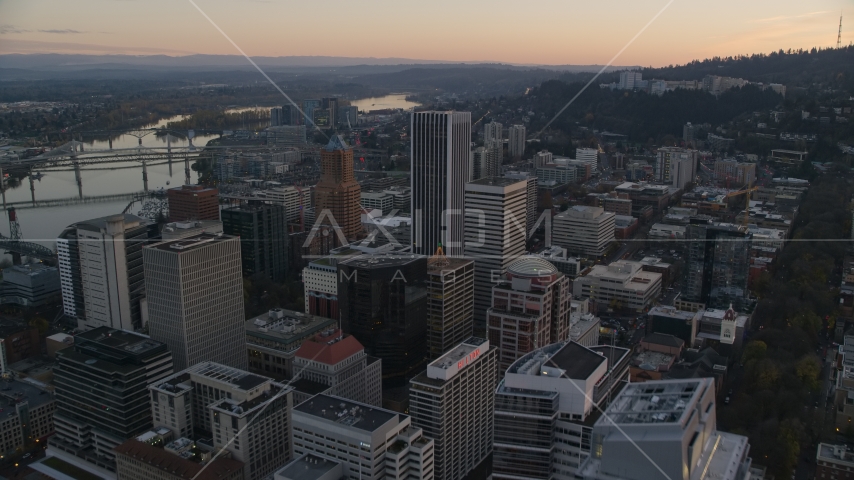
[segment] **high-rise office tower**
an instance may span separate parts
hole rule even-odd
[[[265,133],[267,145],[289,146],[294,147],[305,146],[307,139],[307,132],[313,132],[313,124],[309,121],[308,126],[304,125],[287,125],[267,128]],[[235,166],[228,164],[230,157],[225,156],[221,157],[226,163],[220,167],[220,171],[226,174],[220,173],[220,178],[228,178],[227,173]]]
[[[338,124],[339,114],[339,99],[335,97],[326,97],[322,98],[321,105],[323,109],[327,109],[329,113],[329,125],[330,127],[334,126]]]
[[[320,108],[322,104],[321,100],[315,99],[304,99],[302,102],[303,117],[301,123],[306,126],[310,130],[314,130],[313,120],[314,118],[314,111],[316,108]]]
[[[156,225],[145,219],[127,214],[120,214],[77,223],[66,228],[57,240],[57,247],[60,260],[59,267],[65,313],[76,318],[78,328],[85,330],[105,326],[118,329],[133,330],[142,328],[142,315],[139,303],[145,295],[142,261],[142,245],[156,234]]]
[[[410,411],[413,425],[422,429],[426,437],[433,439],[435,456],[434,473],[436,479],[447,480],[462,480],[492,452],[494,412],[494,396],[497,380],[496,356],[497,348],[485,339],[472,337],[429,364],[426,371],[413,378],[410,383]]]
[[[173,368],[171,356],[166,346],[145,336],[108,327],[100,327],[75,335],[75,345],[57,352],[57,366],[54,370],[54,379],[57,402],[57,410],[54,417],[57,433],[50,438],[48,454],[114,476],[115,472],[115,457],[112,449],[126,440],[149,429],[152,423],[147,385],[172,374]]]
[[[263,275],[277,282],[284,281],[287,273],[288,263],[288,241],[286,212],[285,207],[257,202],[223,209],[221,213],[224,234],[240,237],[241,259],[243,270],[243,276],[250,277],[257,275]]]
[[[314,126],[324,130],[328,129],[333,127],[332,122],[330,109],[326,108],[316,107],[313,111],[313,118]]]
[[[746,227],[729,224],[692,224],[687,226],[685,236],[688,248],[682,282],[682,300],[690,302],[702,303],[711,308],[728,308],[731,303],[738,312],[743,307],[747,296],[748,277],[750,265],[750,248],[752,236]]]
[[[508,178],[519,180],[523,180],[527,182],[527,196],[526,202],[527,220],[526,239],[530,237],[537,220],[538,196],[538,180],[535,174],[530,172],[507,171],[504,176]]]
[[[282,120],[282,116],[283,112],[282,107],[274,107],[270,109],[270,126],[279,126],[283,125]]]
[[[85,304],[81,271],[81,261],[79,253],[79,246],[76,226],[72,225],[64,230],[59,236],[56,241],[58,264],[60,275],[63,311],[66,319],[76,327],[79,318],[85,318]]]
[[[340,320],[343,331],[356,337],[362,344],[369,355],[383,359],[383,388],[402,386],[410,378],[423,369],[427,357],[426,330],[427,296],[426,280],[427,258],[410,254],[395,253],[367,254],[338,262],[338,293]]]
[[[422,429],[414,426],[409,416],[331,395],[319,394],[293,408],[294,444],[296,459],[275,473],[275,480],[294,480],[312,478],[323,479],[404,480],[413,479],[432,480],[434,463],[434,441],[423,435]]]
[[[499,367],[502,373],[520,357],[542,346],[566,340],[570,338],[570,327],[571,299],[570,280],[551,263],[539,256],[525,256],[509,264],[504,281],[495,285],[492,291],[492,305],[487,312],[488,333],[490,342],[499,347],[498,359]]]
[[[502,154],[501,149],[493,145],[489,147],[478,147],[472,151],[470,181],[472,181],[487,177],[497,176],[500,174],[502,159]]]
[[[472,335],[473,329],[474,273],[474,262],[468,259],[447,257],[440,251],[427,262],[427,330],[428,358],[433,361]]]
[[[465,256],[475,261],[474,286],[474,334],[486,337],[486,311],[491,305],[492,288],[504,273],[507,265],[523,254],[525,250],[527,216],[526,207],[527,182],[503,177],[493,177],[478,180],[465,185]]]
[[[293,389],[269,378],[213,362],[202,362],[148,386],[149,413],[155,428],[167,428],[177,437],[193,437],[197,435],[211,439],[214,450],[224,449],[230,457],[244,464],[244,480],[259,480],[267,477],[293,458],[292,425],[291,412],[293,405]]]
[[[717,430],[716,413],[715,380],[711,378],[652,381],[628,384],[611,403],[592,427],[589,455],[583,461],[574,478],[588,480],[604,480],[618,478],[628,480],[650,480],[662,478],[677,480],[700,479],[737,480],[752,477],[750,470],[752,461],[748,456],[750,449],[747,437]]]
[[[281,115],[281,125],[295,126],[305,124],[302,118],[302,115],[299,110],[295,105],[288,104],[281,107],[282,112]]]
[[[332,257],[316,259],[309,263],[302,271],[302,278],[304,286],[304,299],[305,313],[329,318],[338,319],[339,315],[337,267],[337,261]]]
[[[332,225],[348,241],[358,238],[362,234],[360,200],[361,188],[355,179],[353,168],[353,150],[340,135],[333,135],[328,143],[321,151],[321,178],[315,189],[315,212],[317,221],[324,225]]]
[[[590,166],[590,171],[591,175],[595,174],[598,168],[598,149],[592,148],[576,148],[576,160],[583,162],[585,164]]]
[[[620,73],[620,80],[618,86],[619,90],[633,90],[639,87],[642,81],[642,72],[625,71]]]
[[[447,255],[454,257],[463,255],[464,237],[465,182],[468,177],[471,135],[471,112],[425,111],[412,113],[411,132],[411,170],[412,204],[411,211],[413,220],[412,243],[414,254],[431,255],[440,244]]]
[[[358,107],[352,105],[348,106],[343,106],[339,108],[338,117],[338,123],[342,129],[343,128],[351,129],[356,127],[358,123]]]
[[[654,172],[655,180],[662,183],[672,183],[676,186],[681,188],[686,183],[693,180],[697,167],[698,159],[698,151],[676,147],[663,147],[658,149]]]
[[[142,251],[146,278],[149,331],[152,339],[165,343],[171,352],[176,371],[204,361],[214,361],[245,370],[248,366],[244,322],[243,285],[239,238],[225,235],[200,234],[196,236],[146,246]]]
[[[484,145],[489,145],[496,144],[502,147],[503,143],[503,124],[493,121],[484,125],[484,131],[483,135],[484,139]]]
[[[311,208],[311,189],[307,187],[303,188],[295,186],[284,186],[265,190],[265,199],[268,203],[281,206],[285,208],[285,218],[288,223],[292,223],[299,224],[303,215],[303,210]]]
[[[353,335],[344,335],[340,329],[330,328],[304,341],[294,355],[293,368],[296,377],[331,387],[326,393],[378,407],[382,407],[382,363],[380,359],[368,356],[360,342]]]
[[[192,220],[220,220],[218,190],[214,188],[209,188],[199,185],[184,185],[167,190],[167,197],[169,209],[169,221],[174,222]]]
[[[511,125],[508,130],[508,154],[510,158],[518,159],[525,155],[526,143],[526,129],[524,125]]]
[[[495,394],[495,411],[493,465],[493,477],[497,479],[551,479],[570,480],[583,460],[590,455],[592,422],[599,414],[597,407],[605,408],[611,399],[629,380],[630,351],[624,348],[605,346],[585,347],[569,341],[544,346],[518,359],[503,375]]]
[[[694,141],[694,139],[696,128],[691,122],[687,122],[683,127],[683,141],[688,144]]]

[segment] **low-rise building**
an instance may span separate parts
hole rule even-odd
[[[601,322],[600,318],[588,312],[571,311],[570,316],[570,340],[586,347],[591,347],[599,344],[599,330]]]
[[[667,286],[670,282],[670,279],[673,273],[673,267],[671,264],[667,263],[656,257],[645,257],[640,260],[642,270],[651,272],[660,273],[662,276],[662,284]]]
[[[4,414],[0,419],[0,453],[8,455],[16,451],[32,445],[36,442],[44,442],[47,437],[54,433],[54,427],[53,416],[56,409],[56,403],[52,394],[26,382],[17,381],[10,379],[0,380],[0,409]]]
[[[653,239],[665,239],[669,240],[684,239],[686,230],[685,226],[661,223],[655,223],[651,228],[648,234],[648,238]]]
[[[823,443],[819,443],[817,447],[816,458],[816,470],[814,478],[819,479],[851,480],[854,479],[854,453],[851,453],[846,445],[835,445]]]
[[[595,265],[589,273],[576,279],[573,284],[573,296],[578,297],[586,297],[596,302],[599,308],[629,309],[638,312],[645,310],[659,296],[662,286],[662,277],[660,273],[644,271],[641,263],[627,260],[620,260],[607,265]]]
[[[330,387],[326,393],[375,406],[382,406],[382,380],[381,359],[367,356],[361,343],[353,336],[344,334],[340,329],[330,328],[304,341],[294,355],[293,362],[293,378],[310,380]]]
[[[639,344],[637,352],[631,359],[631,383],[636,383],[653,380],[660,380],[664,378],[679,358],[684,348],[685,343],[680,339],[671,335],[652,333],[643,338]]]
[[[553,245],[548,247],[536,254],[555,266],[558,270],[569,278],[573,279],[582,274],[582,265],[580,259],[576,257],[569,257],[566,249],[557,245]]]
[[[212,440],[212,448],[226,450],[231,458],[243,463],[243,475],[246,480],[257,480],[267,477],[293,458],[291,411],[293,403],[291,388],[265,377],[213,362],[203,362],[148,386],[151,412],[155,429],[166,428],[177,438],[189,437],[196,433]]]
[[[554,243],[572,253],[596,257],[602,256],[615,240],[616,213],[606,212],[601,207],[580,206],[576,205],[557,215],[553,220],[554,229],[553,238]]]
[[[732,308],[726,309],[713,309],[709,308],[701,311],[698,319],[697,338],[702,341],[706,341],[719,342],[730,345],[737,350],[742,347],[745,331],[749,321],[750,316],[735,312]],[[728,320],[734,324],[731,338],[724,338],[725,334],[724,330]]]
[[[585,480],[645,480],[665,476],[672,479],[712,478],[723,480],[744,480],[750,473],[749,445],[747,437],[719,431],[716,422],[716,401],[714,380],[708,378],[654,381],[628,384],[611,403],[593,427],[591,453],[579,469],[576,477]]]
[[[672,306],[667,306],[659,305],[650,309],[648,313],[647,332],[651,333],[670,335],[680,339],[687,345],[693,347],[697,335],[699,323],[699,319],[704,310],[690,311],[682,310]]]
[[[325,394],[319,394],[293,408],[293,429],[294,447],[297,457],[308,455],[339,464],[345,478],[360,478],[368,480],[420,478],[426,480],[434,479],[434,441],[423,435],[422,429],[413,426],[410,416]],[[305,460],[297,459],[276,472],[276,479],[292,478],[295,463]]]
[[[3,269],[0,285],[0,304],[10,304],[25,307],[37,307],[61,298],[61,287],[59,270],[55,267],[50,267],[39,264],[28,264],[24,265],[17,265]]]
[[[324,331],[337,328],[338,322],[334,319],[287,310],[277,308],[245,322],[247,348],[249,357],[249,368],[252,372],[282,380],[293,378],[294,372],[293,366],[294,356],[304,341]]]
[[[371,210],[380,210],[380,215],[386,215],[394,209],[394,197],[390,194],[383,192],[367,192],[363,191],[361,194],[361,205],[364,209]]]
[[[215,452],[200,448],[200,445],[186,438],[180,438],[166,444],[159,437],[156,442],[139,440],[146,437],[138,437],[124,442],[114,449],[117,466],[117,477],[124,480],[245,480],[243,463],[233,459],[227,454],[212,458]]]

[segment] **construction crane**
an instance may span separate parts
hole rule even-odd
[[[727,199],[739,196],[747,193],[746,205],[743,218],[742,225],[746,227],[748,223],[749,217],[750,194],[758,189],[760,187],[753,187],[741,190],[727,194],[725,197]]]

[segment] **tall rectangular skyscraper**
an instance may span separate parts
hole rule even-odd
[[[76,318],[78,328],[85,330],[105,326],[118,329],[133,330],[142,328],[140,301],[145,295],[141,257],[142,246],[156,231],[150,221],[127,213],[85,221],[69,226],[56,241],[60,259],[59,266],[63,291],[63,302],[66,315]]]
[[[703,303],[708,307],[725,309],[732,304],[737,310],[742,308],[747,296],[747,287],[750,264],[749,255],[752,235],[745,227],[729,224],[692,224],[687,227],[685,237],[689,244],[682,280],[682,299],[690,302]]]
[[[353,150],[340,135],[333,135],[326,147],[321,149],[321,177],[315,189],[315,212],[318,219],[317,223],[334,226],[339,236],[349,241],[358,238],[362,233],[360,200],[361,188],[355,179],[353,161]],[[343,245],[346,241],[340,241]]]
[[[288,268],[288,244],[286,212],[285,207],[277,205],[269,205],[258,202],[252,202],[243,205],[222,209],[222,215],[223,233],[241,238],[241,259],[243,267],[243,274],[248,277],[256,275],[262,275],[278,282],[284,281]]]
[[[486,337],[486,311],[491,307],[492,289],[501,279],[508,265],[524,254],[526,241],[527,205],[527,181],[500,177],[483,178],[466,184],[465,203],[466,207],[465,248],[465,256],[474,260],[474,334]]]
[[[412,242],[414,254],[431,255],[441,243],[447,255],[454,257],[463,255],[465,182],[468,177],[471,135],[471,113],[450,111],[413,112],[411,124],[411,175],[412,197],[411,210],[413,218]]]
[[[434,440],[434,478],[438,480],[462,480],[473,470],[493,451],[494,397],[497,376],[496,359],[498,349],[486,339],[471,337],[428,365],[427,370],[410,381],[409,399],[413,425],[422,428],[425,436]]]
[[[503,144],[503,124],[493,121],[484,125],[484,145],[489,146],[492,144],[496,144],[500,145]]]
[[[472,260],[461,258],[448,258],[443,254],[436,254],[428,260],[427,271],[427,336],[428,354],[431,361],[438,358],[472,335],[473,329],[472,317],[473,313],[474,285],[473,281],[474,264]]]
[[[514,125],[508,128],[508,135],[509,139],[508,144],[508,156],[515,159],[521,158],[524,154],[526,146],[526,129],[524,125]]]
[[[213,361],[237,368],[248,369],[244,322],[243,286],[239,238],[225,235],[202,234],[178,240],[159,243],[143,247],[143,258],[146,280],[150,335],[152,339],[165,343],[171,350],[176,371],[204,361]]]

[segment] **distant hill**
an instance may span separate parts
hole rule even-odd
[[[203,55],[199,54],[182,56],[152,55],[94,55],[49,53],[47,54],[8,54],[0,55],[0,68],[9,69],[15,68],[39,70],[98,69],[108,65],[114,68],[123,65],[129,67],[153,67],[186,69],[199,68],[211,69],[232,68],[253,68],[242,55]],[[600,70],[602,65],[523,65],[503,64],[492,61],[455,61],[397,58],[314,56],[284,56],[278,57],[258,56],[251,59],[261,67],[308,68],[335,68],[361,66],[389,66],[410,68],[416,66],[440,65],[444,67],[451,65],[503,65],[507,67],[530,68],[541,68],[564,72],[587,72]],[[608,71],[637,67],[613,66]]]
[[[670,80],[684,80],[701,79],[707,75],[716,75],[743,78],[752,82],[781,83],[790,86],[807,86],[817,83],[834,83],[841,87],[854,87],[854,47],[849,46],[838,49],[780,51],[767,54],[757,54],[733,57],[718,57],[702,60],[696,60],[684,65],[641,69],[644,79],[651,78]]]

